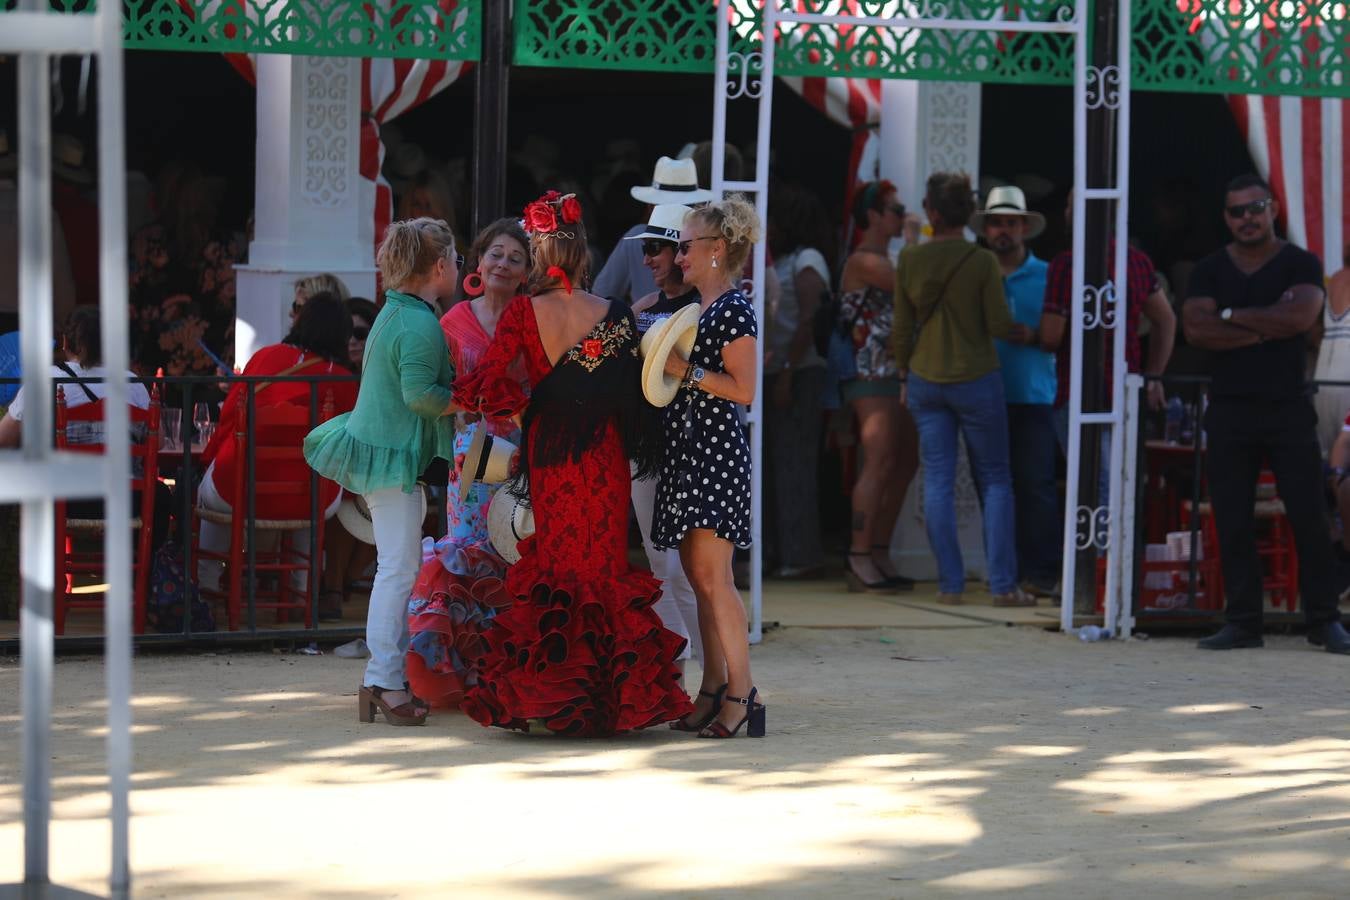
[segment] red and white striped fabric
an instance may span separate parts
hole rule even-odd
[[[1228,101],[1260,174],[1268,180],[1281,206],[1281,217],[1290,241],[1306,248],[1323,260],[1327,276],[1341,269],[1350,225],[1350,183],[1343,174],[1350,155],[1345,122],[1350,109],[1350,100],[1244,95],[1230,97]]]
[[[452,84],[470,68],[471,63],[447,60],[381,58],[361,59],[362,80],[359,171],[363,181],[362,200],[372,205],[374,245],[378,245],[393,215],[392,189],[381,173],[385,150],[379,135],[379,126],[416,107]],[[256,73],[253,55],[225,54],[227,61],[256,87]],[[468,13],[458,0],[439,0],[440,15],[457,17],[456,26],[461,26]],[[374,0],[387,10],[392,8],[392,0]],[[224,0],[206,5],[208,9],[224,5]]]

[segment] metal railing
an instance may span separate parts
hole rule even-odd
[[[256,543],[252,526],[256,519],[255,414],[258,404],[258,389],[242,391],[243,408],[249,427],[235,464],[246,465],[244,626],[235,630],[194,631],[192,627],[192,598],[197,580],[192,540],[198,484],[207,467],[200,464],[194,451],[192,412],[200,397],[223,398],[222,386],[294,383],[307,385],[307,404],[311,429],[319,424],[327,385],[359,382],[357,375],[235,375],[227,376],[174,376],[130,378],[128,382],[159,390],[163,410],[181,409],[182,421],[180,446],[159,452],[161,478],[172,472],[176,489],[173,508],[174,525],[169,534],[181,549],[185,591],[181,630],[134,635],[136,644],[211,643],[251,638],[313,641],[320,632],[326,640],[362,636],[364,626],[318,626],[318,602],[321,590],[318,525],[323,513],[320,507],[319,475],[311,470],[309,490],[309,529],[308,626],[259,629],[257,617]],[[56,637],[58,646],[69,649],[101,646],[102,634],[69,634]],[[102,383],[102,378],[53,378],[55,387]],[[17,649],[18,640],[0,637],[0,653]],[[17,384],[19,379],[3,378],[0,384]],[[217,418],[220,408],[213,404]]]

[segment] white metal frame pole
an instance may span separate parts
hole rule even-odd
[[[49,57],[47,52],[21,53],[18,60],[19,285],[20,322],[23,333],[21,356],[26,410],[22,424],[22,457],[25,462],[43,462],[51,457],[53,389],[50,372],[52,339],[52,252],[51,161],[46,149],[50,144]],[[22,749],[25,885],[49,884],[49,837],[51,810],[50,722],[53,670],[54,495],[48,495],[25,499],[21,507],[20,568],[22,585],[21,640]],[[46,5],[35,0],[24,0],[23,9],[34,12]]]
[[[101,1],[97,6],[99,75],[98,92],[100,241],[100,309],[104,365],[110,375],[106,386],[105,425],[108,436],[129,435],[128,381],[121,375],[129,370],[128,299],[124,86],[121,4]],[[129,797],[132,754],[131,722],[132,660],[132,547],[123,531],[105,528],[104,547],[107,590],[105,597],[105,674],[108,706],[106,752],[109,781],[111,834],[109,888],[113,898],[130,895],[129,836]],[[127,486],[132,473],[129,441],[125,440],[109,440],[106,445],[105,517],[109,523],[130,521],[131,499]]]

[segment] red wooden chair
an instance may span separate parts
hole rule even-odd
[[[306,508],[310,502],[310,478],[283,480],[276,474],[280,463],[304,463],[303,438],[314,426],[334,416],[333,394],[328,391],[320,408],[318,422],[311,422],[309,406],[289,403],[256,406],[250,423],[246,403],[240,403],[234,427],[238,450],[232,484],[216,486],[229,500],[231,512],[219,512],[198,506],[194,507],[194,560],[224,562],[228,579],[224,588],[216,591],[199,585],[200,595],[225,604],[229,630],[238,629],[246,578],[254,580],[254,609],[275,610],[279,619],[289,611],[302,611],[306,628],[313,625],[309,591],[301,591],[290,585],[290,573],[306,571],[310,591],[319,583],[323,553],[324,521],[322,507],[315,527],[317,553],[312,558],[307,547],[295,547],[292,532],[312,526],[309,518],[293,519],[254,518],[248,521],[247,436],[253,434],[252,463],[255,502],[261,504],[265,498],[293,497]],[[200,548],[200,521],[230,525],[229,549],[222,554]],[[277,548],[266,551],[255,544],[253,572],[246,572],[249,538],[268,531],[281,533]],[[274,588],[260,583],[262,573],[273,577]]]
[[[154,389],[148,409],[129,408],[133,430],[143,430],[141,437],[131,445],[134,474],[130,487],[139,494],[138,510],[128,524],[135,533],[136,543],[133,555],[133,621],[135,634],[143,634],[153,547],[153,531],[158,463],[160,408],[159,392]],[[67,613],[74,611],[103,609],[103,599],[100,593],[77,592],[74,583],[77,576],[103,573],[105,567],[102,543],[96,549],[75,549],[75,538],[102,535],[108,527],[105,518],[69,518],[66,500],[55,503],[56,533],[55,537],[54,626],[56,635],[64,634]],[[104,421],[104,401],[100,400],[71,408],[66,405],[64,386],[56,386],[56,448],[70,452],[102,454],[105,444],[80,441],[75,433],[82,422],[90,425]]]

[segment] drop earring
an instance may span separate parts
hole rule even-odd
[[[717,258],[713,257],[711,262],[711,266],[715,269],[719,267],[719,263]]]

